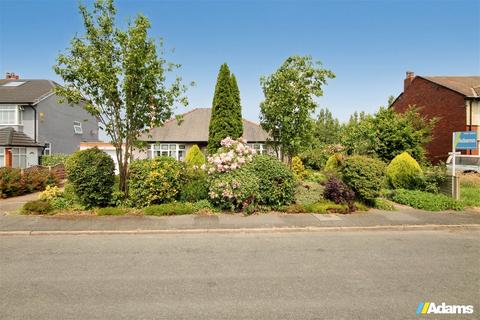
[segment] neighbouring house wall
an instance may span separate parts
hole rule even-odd
[[[48,142],[52,144],[52,153],[57,153],[70,154],[78,150],[82,141],[98,141],[98,122],[96,118],[92,116],[79,105],[73,106],[63,103],[58,103],[59,96],[53,95],[48,98],[40,102],[37,106],[38,132],[38,142],[42,144]],[[74,120],[82,123],[83,134],[74,134],[73,124]]]
[[[436,117],[440,119],[433,131],[432,140],[426,147],[429,160],[435,163],[441,161],[445,161],[452,150],[452,133],[456,131],[462,131],[466,130],[466,115],[465,100],[463,95],[431,82],[422,78],[416,77],[410,85],[405,89],[403,94],[396,100],[392,107],[396,112],[403,112],[411,105],[415,105],[420,108],[421,113],[428,118]]]
[[[479,139],[479,143],[478,143],[480,146],[480,100],[466,100],[466,118],[467,130],[472,131],[477,131],[477,138]],[[480,148],[472,152],[472,154],[477,155],[479,154]]]

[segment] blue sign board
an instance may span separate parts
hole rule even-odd
[[[462,132],[454,132],[453,135],[453,145],[455,150],[464,150],[477,149],[478,147],[478,143],[477,132],[475,131],[464,131]]]

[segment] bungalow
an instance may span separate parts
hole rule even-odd
[[[148,134],[143,134],[139,139],[147,144],[145,149],[133,151],[133,159],[139,159],[152,158],[160,156],[169,156],[181,161],[183,161],[188,151],[193,145],[198,145],[205,154],[208,141],[209,126],[211,115],[211,108],[196,108],[182,115],[178,118],[173,118],[165,122],[163,126],[151,129]],[[266,143],[268,134],[257,124],[243,118],[243,127],[244,131],[243,136],[249,146],[255,149],[259,154],[263,154],[267,152]],[[117,167],[115,149],[111,144],[102,142],[83,142],[80,146],[81,150],[96,147],[111,155]]]
[[[36,79],[21,79],[13,73],[7,73],[6,79],[0,80],[0,167],[7,166],[23,168],[38,164],[41,154],[63,153],[69,154],[79,149],[80,141],[87,141],[98,140],[98,121],[79,105],[70,105],[66,103],[58,103],[59,98],[54,90],[58,84],[50,80]]]
[[[448,152],[452,151],[452,133],[458,131],[477,131],[480,138],[480,76],[415,76],[413,72],[407,72],[404,82],[404,90],[390,106],[397,112],[404,112],[409,106],[414,105],[420,108],[420,112],[429,119],[435,117],[439,120],[433,131],[432,140],[426,147],[429,159],[431,162],[445,161],[448,156]],[[478,154],[478,150],[473,150],[471,154]]]
[[[175,117],[168,121],[161,127],[154,128],[147,134],[141,135],[140,140],[148,143],[148,147],[146,155],[150,158],[158,156],[170,156],[179,160],[183,160],[189,148],[197,144],[205,154],[208,142],[209,130],[209,126],[211,115],[211,108],[196,108],[182,115],[178,121]],[[255,149],[260,154],[266,153],[266,143],[268,134],[257,124],[243,118],[243,137],[247,142],[247,144]]]

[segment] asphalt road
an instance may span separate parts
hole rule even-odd
[[[407,319],[432,318],[478,319],[480,311],[480,231],[414,231],[394,232],[336,232],[317,233],[158,235],[43,236],[0,236],[0,319]],[[474,316],[417,316],[415,312],[420,301],[453,304],[473,304],[475,308]]]

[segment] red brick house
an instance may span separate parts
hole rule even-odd
[[[403,112],[410,106],[416,105],[427,118],[437,117],[439,120],[433,132],[432,140],[427,146],[428,156],[431,162],[445,161],[448,155],[448,152],[452,151],[452,133],[456,131],[478,131],[480,137],[480,76],[415,76],[413,72],[407,72],[404,82],[404,91],[397,98],[390,107],[399,112]],[[478,149],[472,152],[472,154],[478,154]]]

